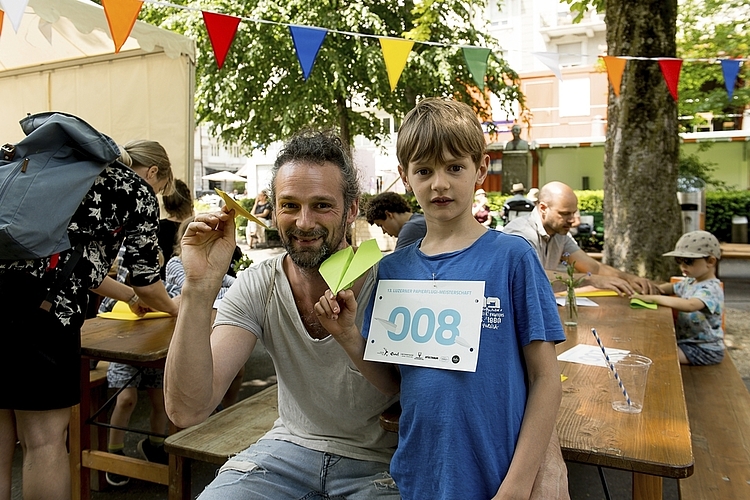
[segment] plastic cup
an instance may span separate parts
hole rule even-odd
[[[632,354],[628,354],[613,364],[624,389],[620,385],[614,376],[610,377],[612,382],[612,406],[614,410],[627,413],[640,413],[642,410],[649,369],[652,363],[650,359],[644,356]]]

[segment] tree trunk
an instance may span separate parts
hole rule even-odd
[[[343,144],[348,150],[350,157],[353,155],[353,138],[351,134],[349,119],[349,110],[347,106],[345,97],[339,94],[336,98],[336,105],[339,117],[339,127],[340,129],[339,134]]]
[[[672,249],[681,232],[680,211],[676,196],[679,147],[677,120],[677,104],[670,95],[657,60],[628,60],[623,76],[620,96],[616,97],[611,88],[609,94],[607,136],[605,150],[604,209],[605,243],[604,261],[615,267],[637,275],[657,279],[666,279],[674,270],[674,263],[661,255]],[[676,57],[676,22],[677,0],[608,0],[606,15],[608,54],[616,56]]]

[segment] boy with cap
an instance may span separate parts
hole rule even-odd
[[[658,285],[662,294],[675,296],[644,295],[634,294],[632,297],[672,308],[678,312],[675,326],[681,364],[700,365],[718,364],[722,361],[724,354],[722,319],[724,304],[724,296],[720,281],[716,276],[717,265],[721,255],[719,242],[711,233],[704,231],[693,231],[683,235],[678,241],[674,250],[663,255],[674,257],[686,279],[674,284],[668,283]]]

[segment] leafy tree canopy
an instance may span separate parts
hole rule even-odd
[[[265,149],[274,141],[283,140],[303,127],[336,128],[349,145],[358,134],[380,144],[388,135],[373,112],[378,108],[400,119],[423,96],[452,96],[473,106],[484,120],[490,119],[488,102],[476,90],[459,45],[498,48],[497,42],[478,26],[486,0],[299,0],[280,2],[269,0],[215,0],[209,3],[173,0],[177,4],[188,5],[191,10],[145,5],[140,16],[145,21],[189,36],[197,42],[196,108],[198,121],[211,124],[212,131],[226,143],[240,144],[246,149]],[[304,82],[288,27],[284,25],[242,20],[222,70],[218,69],[199,9],[277,23],[320,27],[344,32],[405,38],[434,44],[415,44],[396,89],[391,92],[379,41],[375,38],[329,32],[321,48],[309,78]],[[514,101],[523,103],[517,75],[497,53],[493,51],[488,62],[486,90],[496,95],[501,106],[509,111]]]

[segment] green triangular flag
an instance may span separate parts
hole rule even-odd
[[[487,61],[491,50],[486,48],[467,47],[463,47],[463,53],[470,72],[473,79],[477,84],[480,89],[484,89],[484,77],[486,73],[487,65]]]

